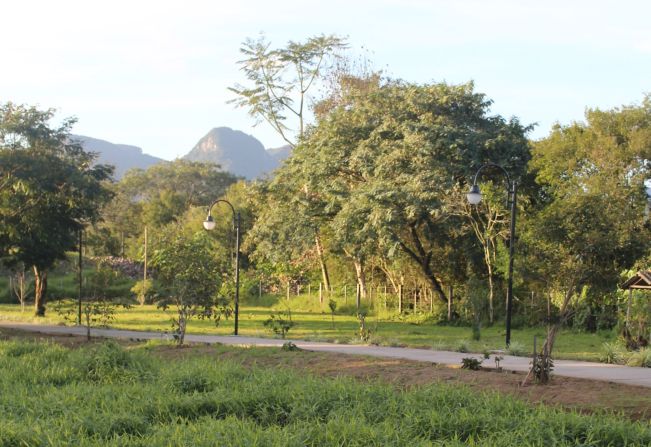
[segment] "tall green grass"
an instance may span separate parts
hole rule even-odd
[[[544,407],[533,407],[512,398],[490,393],[476,393],[467,388],[444,385],[434,385],[403,391],[379,383],[363,384],[347,379],[314,378],[279,369],[250,369],[212,357],[190,358],[172,362],[159,360],[145,349],[125,350],[113,341],[76,351],[54,345],[4,341],[0,346],[0,446],[100,446],[155,446],[184,445],[191,446],[442,446],[482,445],[495,446],[646,446],[651,444],[651,429],[648,424],[635,423],[610,415],[581,415]]]

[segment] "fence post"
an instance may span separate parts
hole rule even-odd
[[[403,288],[402,284],[400,284],[398,290],[398,310],[400,314],[402,313],[403,303]]]
[[[418,289],[414,289],[413,296],[413,313],[415,314],[417,311],[417,301]]]
[[[320,281],[319,283],[319,301],[322,305],[323,303],[323,285]]]

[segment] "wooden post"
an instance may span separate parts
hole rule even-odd
[[[418,290],[416,289],[414,289],[413,296],[413,313],[415,314],[417,311],[417,300]]]
[[[286,291],[286,299],[289,300],[290,298],[290,284],[288,280]]]
[[[147,226],[145,226],[144,231],[144,255],[143,278],[143,287],[142,289],[143,293],[142,300],[141,304],[145,305],[145,297],[144,293],[146,289],[147,273],[148,251],[148,237]]]
[[[428,297],[429,295],[430,313],[433,313],[433,300],[434,302],[433,296],[433,292],[431,288],[428,288],[427,291]]]
[[[344,301],[346,305],[347,303],[347,285],[344,285]]]
[[[258,292],[259,298],[260,299],[262,295],[262,282],[263,281],[259,280],[259,288]]]
[[[312,299],[311,298],[311,283],[308,283],[308,298]]]
[[[402,313],[403,303],[403,288],[401,283],[398,288],[398,309],[399,313]]]
[[[449,286],[448,295],[448,299],[447,320],[448,322],[452,320],[452,310],[453,290],[453,286],[451,285]]]
[[[323,303],[323,284],[321,281],[319,284],[319,301],[322,305]]]
[[[387,299],[387,287],[385,283],[383,292],[384,298],[384,306],[385,310],[386,310],[388,306]]]
[[[632,305],[632,288],[629,288],[628,300],[627,307],[626,318],[625,323],[627,328],[629,327]]]
[[[301,285],[299,284],[297,284],[297,296],[299,296],[301,291]]]

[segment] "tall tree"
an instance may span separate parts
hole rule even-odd
[[[648,95],[640,106],[632,106],[603,111],[597,109],[586,111],[586,123],[577,123],[567,126],[556,126],[548,137],[535,144],[531,165],[541,189],[538,199],[539,209],[524,235],[530,250],[530,257],[547,281],[550,293],[559,296],[560,319],[550,329],[545,347],[547,353],[551,354],[556,333],[561,324],[568,318],[578,299],[582,297],[595,303],[602,297],[615,291],[621,271],[629,268],[651,248],[651,234],[645,220],[646,198],[644,184],[649,175],[649,160],[651,156],[651,99]]]
[[[77,233],[85,224],[97,221],[100,207],[110,199],[110,193],[102,182],[110,178],[112,168],[102,165],[94,165],[95,154],[84,152],[80,145],[70,141],[70,129],[76,120],[67,118],[59,127],[52,127],[49,123],[55,113],[53,109],[42,111],[35,108],[8,103],[0,106],[0,212],[2,223],[0,231],[0,257],[5,265],[21,263],[33,269],[35,278],[35,311],[37,316],[44,316],[47,292],[47,273],[57,260],[63,259],[66,251],[74,249],[77,243]]]
[[[239,51],[246,57],[238,63],[250,84],[246,86],[238,84],[228,89],[238,96],[231,102],[240,107],[247,108],[250,115],[257,119],[266,121],[292,148],[302,138],[305,130],[308,101],[308,92],[319,80],[330,61],[337,51],[346,47],[345,39],[334,35],[319,35],[308,38],[305,42],[289,41],[284,48],[272,49],[269,41],[263,36],[256,39],[247,38]],[[296,127],[291,127],[287,124],[288,116],[295,118]]]
[[[271,49],[271,44],[263,35],[257,39],[247,38],[240,49],[245,58],[239,63],[250,85],[246,86],[238,84],[229,89],[238,96],[231,102],[240,107],[247,108],[250,115],[261,121],[266,121],[292,148],[303,138],[306,127],[306,113],[310,104],[308,93],[321,79],[339,50],[346,48],[346,40],[335,35],[321,35],[310,37],[304,42],[289,41],[284,48]],[[321,268],[323,280],[327,290],[331,288],[323,243],[319,230],[315,228],[313,239]],[[295,125],[288,125],[288,117],[292,117]]]
[[[447,303],[447,297],[442,285],[443,278],[455,276],[466,263],[461,261],[468,239],[467,225],[452,211],[459,196],[455,192],[484,161],[491,161],[506,164],[516,172],[521,172],[529,157],[525,128],[515,120],[507,121],[500,117],[488,115],[489,101],[481,94],[473,92],[473,84],[454,86],[439,84],[421,86],[393,81],[372,91],[350,97],[339,106],[334,108],[296,150],[287,167],[301,173],[310,190],[318,191],[324,202],[323,209],[336,216],[329,220],[344,230],[339,234],[362,245],[375,244],[376,249],[390,253],[397,249],[403,251],[419,268],[439,298]]]

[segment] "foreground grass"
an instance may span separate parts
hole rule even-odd
[[[379,383],[361,384],[352,380],[316,378],[280,369],[245,368],[235,362],[217,361],[211,356],[185,358],[181,361],[162,361],[144,348],[126,350],[112,341],[75,351],[45,343],[0,341],[0,407],[0,446],[26,445],[131,446],[183,445],[204,446],[224,445],[239,446],[451,446],[474,445],[507,446],[643,446],[651,444],[651,428],[648,424],[633,423],[611,415],[579,415],[541,406],[533,407],[515,399],[491,393],[478,393],[464,387],[430,385],[403,391]]]
[[[366,324],[372,331],[370,342],[383,345],[421,347],[446,350],[475,352],[504,348],[504,328],[502,323],[482,329],[481,340],[471,341],[471,328],[437,325],[415,316],[401,317],[394,313],[381,310],[367,317]],[[355,316],[348,314],[336,314],[333,325],[330,313],[319,304],[318,300],[305,297],[294,297],[288,302],[271,298],[259,304],[244,302],[240,309],[240,335],[267,337],[273,336],[262,324],[274,309],[285,309],[288,304],[292,311],[292,319],[298,324],[288,333],[288,338],[328,341],[340,343],[359,343],[359,324]],[[603,342],[614,340],[615,335],[613,331],[594,334],[566,330],[561,332],[555,345],[555,358],[598,361],[602,355]],[[111,326],[116,328],[145,331],[171,331],[170,315],[150,305],[120,310]],[[31,307],[22,313],[18,305],[0,305],[0,319],[58,324],[64,321],[51,310],[45,319],[34,320]],[[545,328],[535,328],[513,329],[512,334],[512,347],[524,354],[532,351],[534,335],[541,341],[545,336]],[[188,333],[228,335],[233,331],[233,319],[221,323],[217,328],[211,321],[195,320],[188,325]]]

